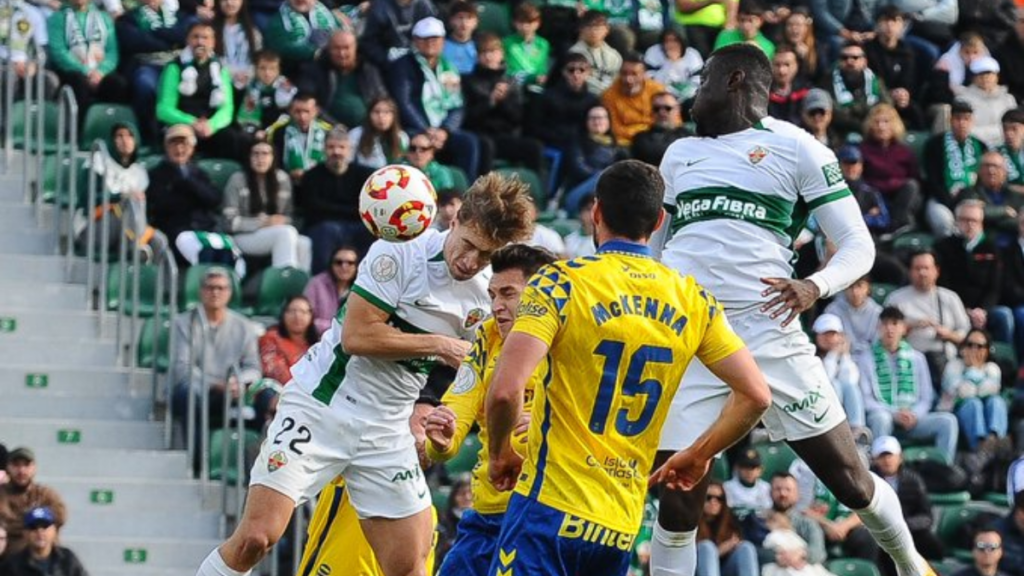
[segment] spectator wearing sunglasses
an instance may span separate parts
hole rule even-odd
[[[303,295],[312,303],[315,328],[320,335],[329,328],[338,311],[347,298],[355,279],[359,262],[358,250],[354,247],[345,245],[338,248],[333,252],[330,263],[326,270],[314,276],[307,285]]]
[[[969,448],[973,451],[1008,435],[1008,411],[1006,403],[1001,394],[1001,372],[999,366],[989,359],[991,342],[988,333],[983,330],[975,328],[969,331],[961,344],[959,357],[949,362],[944,370],[942,382],[943,400],[941,405],[954,411],[959,422],[960,428]]]
[[[996,522],[994,526],[1002,538],[1002,557],[999,563],[1000,570],[1008,576],[1024,576],[1024,491],[1016,493],[1013,502],[1013,508],[1008,514]]]
[[[1000,570],[1000,561],[1003,557],[1002,538],[998,531],[991,529],[982,529],[974,535],[972,549],[972,565],[957,572],[953,576],[1007,576],[1006,572]]]
[[[707,488],[703,513],[697,530],[697,561],[696,572],[697,576],[757,576],[759,571],[756,549],[752,543],[743,539],[740,523],[728,504],[724,487],[720,482],[712,481]]]

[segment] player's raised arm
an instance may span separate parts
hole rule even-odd
[[[366,356],[384,360],[400,360],[435,356],[446,365],[457,367],[471,346],[468,342],[443,335],[406,333],[388,324],[390,313],[380,308],[361,296],[357,292],[353,292],[347,301],[347,310],[342,329],[342,347],[346,354]]]

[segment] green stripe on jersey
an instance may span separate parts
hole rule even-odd
[[[352,288],[351,290],[378,308],[389,314],[394,314],[395,308],[382,300],[378,297],[356,284]]]
[[[782,198],[732,187],[706,187],[685,192],[676,196],[676,207],[671,230],[673,234],[686,225],[707,220],[726,219],[746,221],[776,233],[788,236],[788,229],[792,222],[793,202]]]
[[[832,192],[808,202],[808,209],[813,211],[819,207],[831,202],[853,195],[852,194],[848,187]]]
[[[332,398],[344,379],[346,373],[347,365],[351,357],[344,352],[340,343],[334,349],[334,359],[327,372],[321,379],[319,384],[314,390],[312,394],[313,397],[326,405],[330,405]]]

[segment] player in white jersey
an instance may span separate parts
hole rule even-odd
[[[662,261],[709,288],[724,306],[732,326],[750,348],[772,390],[773,404],[762,420],[774,440],[786,439],[842,503],[856,511],[882,548],[893,557],[900,576],[922,576],[932,571],[915,549],[894,490],[867,470],[859,458],[841,405],[809,339],[794,321],[819,298],[835,294],[867,272],[873,263],[874,246],[833,153],[796,126],[766,116],[772,69],[759,48],[741,43],[715,52],[706,63],[692,111],[699,137],[677,140],[666,152],[660,169],[666,182],[665,208],[673,216]],[[707,476],[700,482],[679,484],[685,491],[663,488],[659,517],[652,542],[652,576],[693,575],[696,562],[694,539],[708,481]],[[661,459],[690,444],[717,419],[730,390],[697,361],[689,366],[661,436]],[[838,250],[824,268],[805,279],[792,279],[793,240],[812,213]]]
[[[490,301],[487,294],[490,254],[508,243],[528,238],[532,227],[529,191],[523,183],[491,174],[478,179],[465,195],[462,207],[448,232],[430,230],[408,243],[376,242],[362,262],[353,290],[338,320],[314,347],[292,368],[293,381],[285,389],[252,472],[244,514],[233,535],[201,564],[197,576],[232,576],[248,574],[284,533],[294,508],[311,497],[339,474],[344,478],[351,503],[385,576],[426,576],[425,565],[432,538],[431,499],[406,422],[431,368],[439,362],[457,368],[467,353],[476,327],[486,318]]]

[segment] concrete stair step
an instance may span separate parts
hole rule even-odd
[[[5,284],[9,282],[26,283],[37,285],[41,283],[65,283],[65,260],[64,256],[48,255],[35,255],[5,254],[0,249],[0,283]],[[85,259],[81,258],[73,258],[73,263],[69,280],[79,284],[84,284],[86,277]],[[35,300],[30,300],[32,306],[49,307],[48,303]],[[19,306],[7,299],[5,294],[4,305],[14,307]],[[81,309],[85,308],[84,292],[82,292]],[[4,214],[0,212],[0,227],[3,223]]]
[[[164,447],[164,423],[156,422],[111,421],[72,419],[40,419],[0,417],[0,437],[7,446],[27,445],[39,450],[92,450],[117,449],[122,451],[143,450],[161,451]],[[181,469],[174,472],[171,478],[183,478],[185,474],[185,462],[182,454]],[[62,476],[56,470],[42,469],[52,476]],[[93,474],[92,476],[117,477],[112,471],[108,474]],[[71,471],[70,476],[81,476],[77,471]],[[140,477],[137,473],[128,477]]]
[[[0,418],[15,417],[25,418],[78,419],[114,421],[143,421],[149,418],[152,408],[152,402],[149,398],[111,397],[83,396],[79,394],[57,393],[44,390],[32,390],[25,392],[5,395],[0,405]]]
[[[58,336],[62,338],[88,339],[95,338],[99,333],[98,313],[82,310],[55,311],[47,309],[14,308],[2,303],[0,307],[0,338],[10,335],[17,338],[30,337],[47,337]]]
[[[110,341],[94,340],[48,340],[44,338],[5,338],[0,349],[0,364],[17,363],[41,364],[55,366],[75,367],[84,366],[106,367],[115,366],[116,354],[114,343]]]
[[[174,480],[123,478],[40,477],[40,482],[57,490],[71,510],[89,514],[94,510],[132,512],[139,510],[160,510],[177,512],[183,510],[196,510],[219,511],[220,499],[219,487],[213,484],[204,485],[195,480]]]
[[[16,191],[17,199],[7,199],[0,196],[0,205],[4,206],[0,213],[0,225],[5,229],[23,229],[27,227],[37,227],[37,222],[35,216],[34,207],[30,204],[21,202],[21,191],[19,187]]]
[[[220,512],[207,511],[179,511],[172,515],[163,510],[135,510],[127,512],[118,511],[90,510],[88,514],[78,514],[70,513],[68,521],[61,530],[62,537],[106,537],[120,540],[125,543],[130,539],[137,544],[131,548],[141,548],[159,538],[174,539],[217,539],[219,535]],[[212,547],[205,552],[208,554]]]
[[[62,543],[74,551],[92,575],[97,576],[104,574],[146,575],[153,574],[177,574],[190,568],[189,576],[194,576],[196,570],[209,553],[221,543],[219,539],[196,539],[184,540],[127,538],[67,537],[62,533]]]
[[[71,446],[59,447],[34,447],[40,469],[53,476],[75,476],[83,478],[155,478],[188,479],[187,455],[182,451],[111,449],[82,448]]]
[[[26,221],[20,226],[5,227],[0,230],[0,251],[7,253],[22,254],[45,255],[55,253],[55,240],[53,230],[44,230],[37,227],[34,219]],[[0,203],[0,213],[4,212],[7,206]]]
[[[113,367],[86,367],[60,368],[42,364],[8,364],[0,366],[0,395],[33,390],[42,390],[58,393],[92,396],[150,396],[152,387],[151,382],[151,373],[147,370],[138,372],[133,377],[127,368]]]
[[[10,308],[17,308],[82,311],[86,309],[86,294],[85,285],[63,284],[63,259],[60,259],[61,265],[59,280],[40,282],[24,278],[17,268],[3,268],[4,261],[0,258],[0,268],[4,269],[17,274],[17,280],[0,280],[0,293],[4,294],[3,301],[4,306]]]

